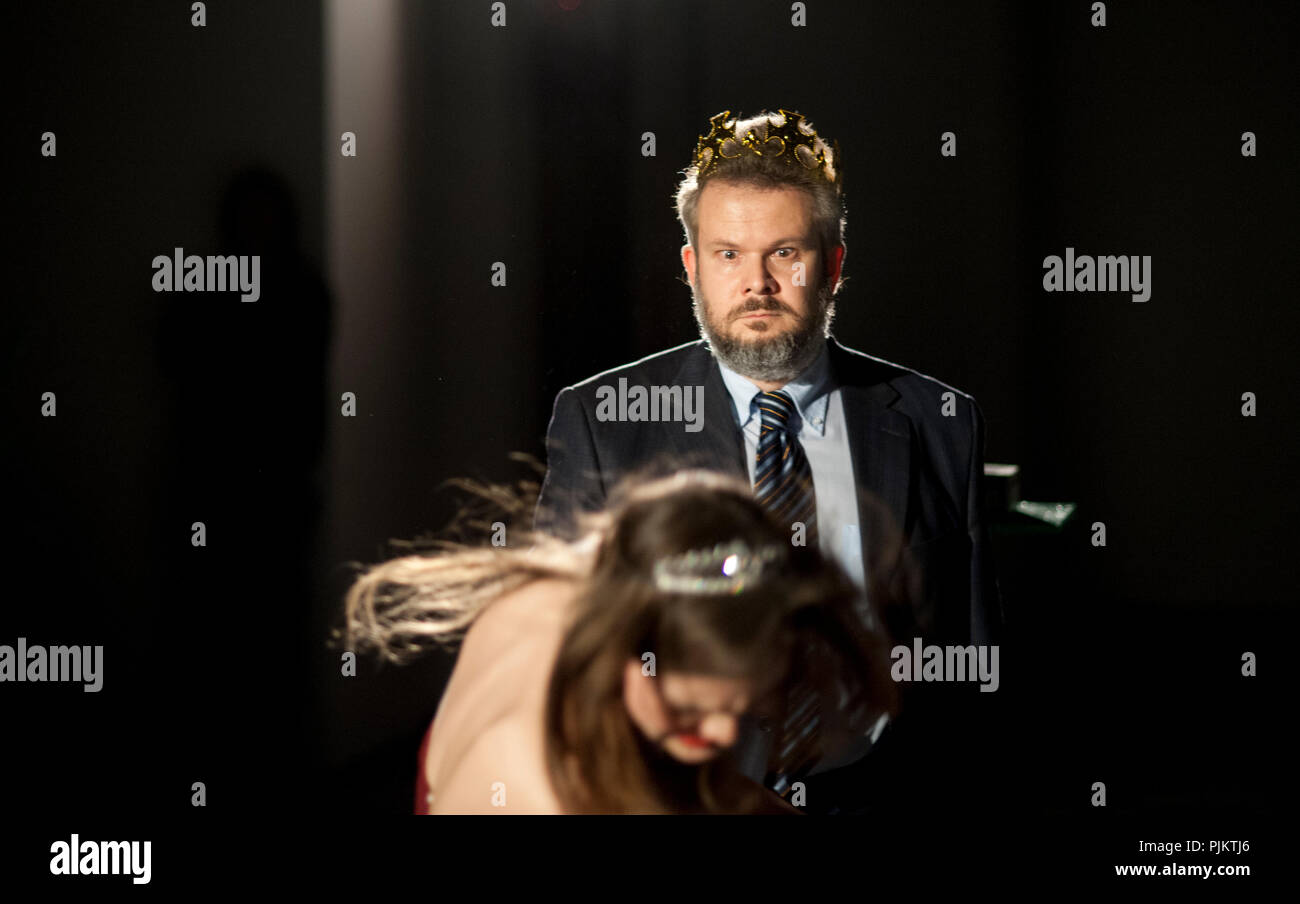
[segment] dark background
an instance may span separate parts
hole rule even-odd
[[[378,561],[387,541],[442,528],[456,509],[447,477],[527,478],[509,451],[538,455],[556,391],[594,373],[695,337],[671,195],[711,114],[796,108],[843,148],[850,227],[836,334],[845,344],[929,374],[976,396],[988,421],[987,461],[1019,463],[1025,499],[1079,503],[1064,532],[998,536],[998,562],[1011,623],[1001,671],[1007,725],[969,742],[1005,750],[1006,813],[1067,815],[1100,826],[1089,786],[1105,780],[1110,812],[1261,825],[1281,791],[1286,716],[1276,689],[1291,679],[1297,496],[1294,482],[1297,168],[1295,4],[1109,3],[1106,28],[1090,27],[1089,3],[809,3],[807,28],[791,28],[785,2],[510,2],[506,29],[490,28],[488,3],[209,3],[206,28],[190,27],[188,3],[51,3],[4,11],[13,48],[6,168],[12,236],[4,335],[7,594],[0,643],[104,644],[105,690],[91,695],[71,685],[4,685],[5,726],[27,741],[5,744],[4,798],[52,812],[190,812],[190,783],[206,781],[209,808],[276,814],[409,812],[416,748],[452,663],[434,658],[397,670],[363,658],[358,678],[343,678],[326,636],[338,619],[350,561]],[[194,254],[262,253],[262,297],[152,292],[150,259],[178,246]],[[1042,292],[1042,259],[1076,252],[1152,256],[1152,296]],[[339,157],[339,133],[357,132],[358,157]],[[1244,650],[1259,655],[1259,677],[1239,676]],[[957,133],[958,157],[940,157],[940,133]],[[207,523],[208,547],[190,547],[191,522]],[[340,417],[340,394],[356,392],[359,416]],[[57,133],[58,157],[39,156],[43,131]],[[1107,548],[1089,545],[1091,522],[1106,522]],[[57,393],[58,417],[39,416],[44,391]],[[1258,157],[1240,156],[1244,130],[1258,135]],[[492,262],[508,264],[508,286],[490,285]],[[1258,417],[1240,415],[1245,391],[1257,394]],[[645,131],[656,134],[657,156],[640,154]]]

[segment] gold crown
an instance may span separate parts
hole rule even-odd
[[[738,121],[728,109],[710,118],[711,128],[709,134],[700,136],[695,150],[694,161],[698,178],[703,176],[722,159],[735,159],[748,151],[758,156],[782,157],[792,165],[796,162],[807,170],[819,170],[828,181],[838,188],[843,177],[838,168],[840,153],[838,142],[826,143],[799,112],[780,109],[774,114],[767,114],[741,136],[738,132]]]

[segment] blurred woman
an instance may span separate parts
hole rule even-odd
[[[790,701],[816,705],[818,731],[792,745],[775,744],[770,767],[786,775],[846,743],[896,706],[885,644],[862,624],[857,588],[837,565],[812,548],[792,545],[788,533],[756,502],[748,485],[711,472],[692,471],[624,488],[608,511],[590,517],[581,540],[570,544],[542,535],[528,535],[527,546],[470,548],[398,558],[367,570],[346,594],[348,632],[353,647],[371,646],[398,661],[432,643],[460,644],[459,657],[421,751],[417,813],[743,813],[796,812],[775,794],[743,776],[727,753],[737,741],[741,717],[751,714],[779,727],[791,724]]]

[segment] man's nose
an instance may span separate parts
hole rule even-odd
[[[765,295],[776,294],[779,290],[779,284],[773,276],[767,266],[766,260],[760,256],[754,259],[747,267],[744,273],[744,281],[747,294]]]
[[[720,747],[730,747],[735,741],[737,733],[737,721],[734,716],[724,713],[716,713],[709,715],[702,720],[699,730],[700,736]]]

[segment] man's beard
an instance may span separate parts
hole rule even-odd
[[[752,380],[785,384],[794,379],[815,361],[829,335],[836,303],[830,293],[827,280],[823,280],[813,295],[812,311],[799,319],[788,306],[769,296],[752,299],[739,308],[726,313],[732,319],[759,311],[779,311],[797,321],[794,328],[769,337],[756,333],[749,339],[740,339],[718,333],[707,318],[700,292],[693,288],[693,311],[702,337],[706,339],[714,355],[731,370]],[[697,273],[695,287],[700,284]]]

